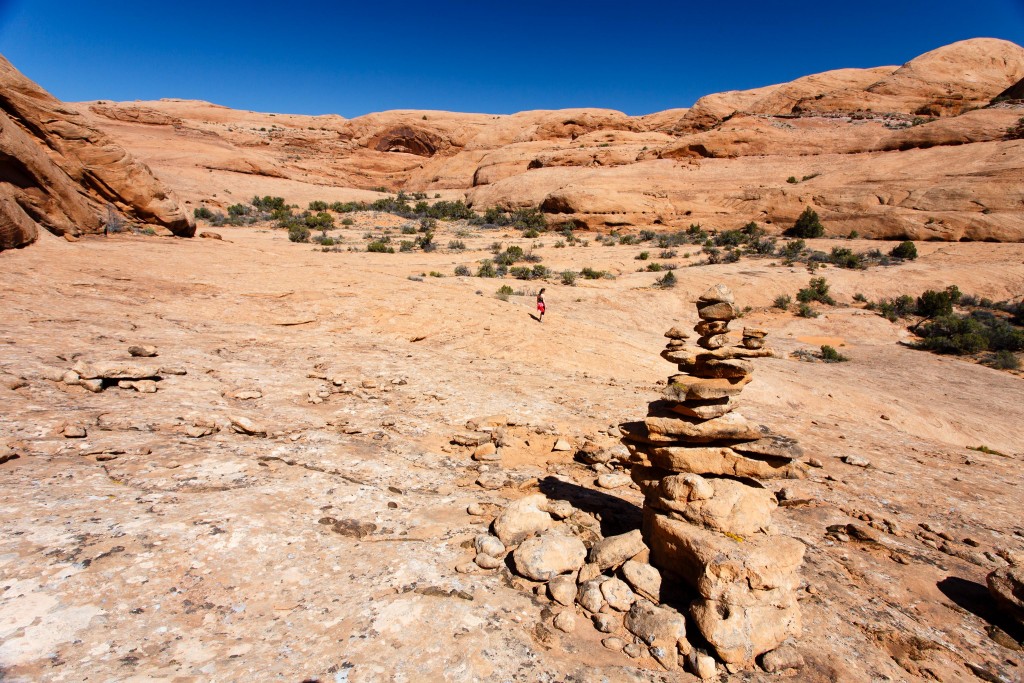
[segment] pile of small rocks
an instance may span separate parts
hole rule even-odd
[[[744,328],[741,345],[728,346],[728,323],[738,315],[733,296],[727,288],[717,284],[698,298],[697,347],[689,345],[687,332],[674,328],[665,334],[670,340],[662,356],[682,371],[669,378],[663,400],[652,402],[647,419],[620,426],[633,461],[632,477],[644,493],[643,535],[651,549],[651,563],[668,577],[679,577],[700,595],[689,605],[690,614],[702,635],[730,670],[740,670],[802,630],[796,593],[805,546],[796,539],[772,534],[771,515],[777,504],[774,494],[748,479],[797,478],[805,476],[804,466],[796,459],[803,454],[796,442],[754,425],[734,411],[740,391],[749,382],[754,368],[749,359],[773,355],[762,330]]]
[[[165,375],[186,375],[186,371],[181,368],[153,363],[143,363],[119,360],[90,362],[79,360],[69,369],[53,367],[45,368],[42,374],[46,379],[72,386],[80,386],[93,393],[99,393],[110,387],[133,390],[142,393],[156,393],[159,383]],[[131,346],[128,350],[132,357],[153,357],[157,355],[155,348],[147,346]]]

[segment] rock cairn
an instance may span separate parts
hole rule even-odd
[[[733,295],[724,285],[715,285],[697,300],[696,347],[688,343],[689,334],[675,327],[665,334],[670,340],[661,355],[681,371],[669,378],[663,399],[651,403],[647,419],[622,425],[623,439],[631,455],[632,477],[644,493],[643,536],[650,549],[650,562],[665,576],[683,579],[699,595],[688,607],[694,623],[730,671],[747,667],[759,656],[801,632],[801,618],[796,596],[804,547],[798,540],[772,533],[771,515],[777,504],[774,494],[749,479],[802,478],[806,472],[797,459],[802,453],[794,440],[777,435],[734,412],[740,393],[753,374],[752,358],[771,356],[763,330],[745,328],[740,345],[729,345],[729,323],[738,316]]]

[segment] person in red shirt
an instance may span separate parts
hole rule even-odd
[[[542,324],[544,314],[546,309],[545,302],[543,296],[546,288],[542,288],[537,295],[537,308],[539,315],[538,319]]]

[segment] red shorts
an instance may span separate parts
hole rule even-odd
[[[545,306],[544,302],[538,302],[537,307],[537,309],[542,315],[545,311]]]

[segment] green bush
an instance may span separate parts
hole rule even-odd
[[[902,242],[891,250],[890,256],[908,260],[914,260],[919,256],[915,244],[911,241],[907,240]]]
[[[828,305],[835,305],[835,300],[830,296],[829,292],[830,286],[825,278],[821,277],[811,279],[807,288],[800,289],[797,294],[797,300],[802,303],[818,302]]]
[[[251,212],[251,207],[241,204],[235,204],[227,207],[228,215],[234,217],[239,217],[247,215]]]
[[[346,226],[350,226],[354,225],[354,220],[351,218],[345,217],[341,222],[342,225]]]
[[[475,276],[485,278],[493,278],[498,276],[494,264],[491,260],[483,260],[481,263]]]
[[[986,363],[992,367],[997,369],[1008,370],[1017,370],[1021,368],[1021,363],[1014,353],[1006,350],[1002,350],[993,354],[986,359]]]
[[[953,309],[953,305],[960,300],[960,290],[954,284],[942,291],[926,290],[916,301],[915,313],[925,318],[934,318],[951,314]]]
[[[382,253],[395,253],[394,248],[390,246],[382,240],[377,240],[370,242],[367,246],[367,252]]]
[[[194,217],[197,219],[203,219],[208,220],[213,218],[213,212],[208,208],[204,206],[194,208]]]
[[[859,269],[864,267],[862,256],[854,253],[851,249],[846,248],[834,247],[829,257],[830,262],[839,267],[851,269]]]
[[[265,196],[261,198],[255,195],[249,203],[260,211],[269,212],[285,210],[286,206],[284,198],[280,197]]]
[[[824,227],[821,223],[818,214],[808,206],[800,215],[794,225],[787,233],[800,238],[817,238],[824,236]]]
[[[787,178],[786,182],[790,184],[796,184],[799,182],[798,180],[795,176],[791,176]]]
[[[580,275],[586,279],[596,280],[597,279],[601,279],[605,277],[606,273],[605,271],[600,271],[592,269],[588,266],[583,268],[580,272]]]
[[[454,276],[470,276],[471,272],[468,266],[461,264],[456,266],[454,270]]]
[[[820,348],[821,358],[824,362],[828,363],[845,362],[849,360],[849,358],[843,355],[830,345],[822,345]]]
[[[290,241],[300,243],[305,243],[310,241],[310,230],[304,225],[299,224],[293,225],[288,229],[288,237]]]
[[[806,242],[802,239],[796,239],[787,242],[780,251],[780,255],[787,258],[795,259],[801,254],[806,247]]]
[[[647,251],[641,251],[635,258],[635,260],[645,260],[649,259],[650,255],[651,254]]]
[[[1021,117],[1015,125],[1007,130],[1006,138],[1010,140],[1024,139],[1024,117]]]
[[[448,244],[448,249],[454,251],[463,251],[467,248],[464,242],[460,240],[451,240]]]
[[[791,296],[783,294],[776,297],[773,304],[775,307],[786,311],[792,302]]]
[[[655,286],[663,289],[672,288],[677,285],[677,279],[673,271],[667,271],[663,277],[655,281]]]
[[[577,275],[574,271],[566,270],[561,273],[561,284],[568,286],[575,286],[576,282]]]
[[[648,272],[660,272],[664,270],[664,266],[660,263],[656,262],[652,262],[644,269]]]
[[[498,294],[502,294],[507,296],[515,293],[512,287],[506,284],[502,284],[497,291]]]
[[[329,207],[328,203],[324,201],[316,200],[310,202],[308,206],[308,210],[313,211],[326,211]]]
[[[808,303],[800,303],[797,311],[797,315],[801,317],[808,318],[815,318],[819,316],[819,313],[812,308]]]

